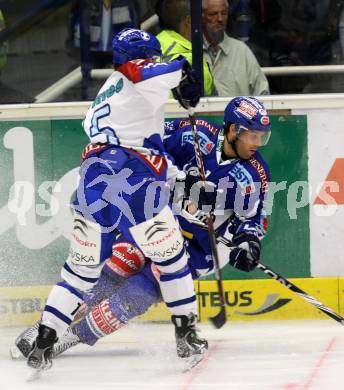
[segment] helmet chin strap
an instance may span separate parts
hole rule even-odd
[[[236,142],[238,139],[237,135],[231,142],[228,138],[228,134],[227,132],[225,136],[228,143],[232,148],[235,154],[235,157],[242,159],[241,158],[239,154],[236,146]]]

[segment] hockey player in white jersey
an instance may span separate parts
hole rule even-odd
[[[112,257],[112,247],[118,235],[135,243],[145,256],[153,262],[161,274],[159,284],[163,299],[172,313],[172,321],[176,328],[177,345],[187,335],[192,335],[183,351],[177,350],[179,356],[183,358],[192,355],[202,355],[207,348],[207,341],[198,337],[195,328],[197,316],[196,296],[180,229],[168,203],[169,193],[166,183],[168,164],[165,157],[162,137],[164,130],[164,105],[168,98],[171,89],[176,88],[183,107],[196,106],[199,100],[200,87],[189,64],[181,57],[168,63],[154,62],[153,58],[161,54],[159,41],[152,35],[137,29],[125,29],[114,37],[113,44],[113,61],[115,70],[105,83],[87,112],[83,125],[91,143],[84,153],[84,161],[80,168],[80,180],[74,204],[74,223],[69,255],[61,271],[62,281],[54,286],[47,300],[36,339],[27,361],[30,367],[40,370],[51,367],[53,346],[70,325],[77,310],[83,302],[82,292],[88,291],[97,283],[105,261]]]

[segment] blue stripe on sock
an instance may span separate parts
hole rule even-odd
[[[61,312],[55,308],[51,306],[47,305],[46,305],[44,309],[44,311],[49,312],[54,315],[58,318],[64,322],[69,326],[71,324],[72,320],[70,319],[65,315]]]
[[[165,282],[182,278],[190,274],[190,269],[186,269],[186,270],[180,273],[168,274],[166,274],[160,275],[160,282]]]
[[[81,293],[77,290],[68,284],[67,282],[63,281],[58,283],[57,284],[57,285],[66,289],[74,295],[78,297],[79,299],[83,300],[83,297]]]
[[[69,267],[67,263],[65,263],[63,267],[70,273],[83,280],[84,281],[94,284],[98,281],[98,278],[90,278],[81,276],[76,273]]]
[[[194,296],[180,300],[171,302],[165,302],[168,308],[169,307],[174,307],[183,305],[189,303],[194,302],[196,300],[196,296],[194,294]]]

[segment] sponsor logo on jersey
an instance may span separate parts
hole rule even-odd
[[[153,258],[161,258],[159,259],[171,258],[178,254],[182,245],[182,240],[178,240],[175,242],[169,247],[163,250],[153,249],[148,249],[146,253],[147,256]]]
[[[214,135],[218,132],[219,129],[207,121],[202,119],[196,119],[195,122],[196,126],[200,126],[204,127],[208,130]],[[179,128],[182,128],[187,126],[191,126],[191,124],[190,120],[181,120],[179,123]]]
[[[141,159],[159,176],[163,173],[164,173],[167,166],[167,162],[165,157],[160,155],[148,155],[142,154],[132,149],[127,149],[130,153],[135,155],[139,157]]]
[[[206,135],[202,133],[198,133],[199,137],[199,140],[200,148],[203,154],[208,155],[212,150],[214,146],[214,144]],[[184,145],[187,143],[193,144],[193,136],[191,131],[188,131],[183,134],[182,139],[182,145]]]
[[[95,262],[94,256],[90,255],[91,256],[84,254],[74,251],[71,248],[70,253],[71,259],[74,264],[94,264]]]
[[[103,102],[112,96],[116,93],[119,93],[123,88],[123,78],[120,78],[116,85],[112,84],[111,84],[109,88],[97,95],[92,105],[92,108]]]
[[[242,190],[242,195],[250,194],[251,193],[255,191],[255,187],[253,179],[251,175],[245,167],[239,163],[236,163],[229,171],[228,173],[234,178],[239,185]]]
[[[88,228],[86,223],[81,219],[76,218],[74,219],[74,223],[73,230],[76,231],[80,231],[80,232],[83,236],[87,237],[87,232]]]
[[[261,182],[261,192],[264,193],[268,191],[268,184],[269,186],[267,174],[262,164],[257,160],[253,157],[249,160],[254,167],[257,171],[259,175]]]
[[[175,226],[174,228],[173,227],[167,234],[160,238],[154,241],[151,241],[140,244],[143,247],[152,247],[161,244],[165,242],[172,237],[176,233],[177,229]],[[160,232],[162,231],[161,229]]]
[[[87,240],[83,240],[78,237],[77,235],[73,233],[72,235],[77,242],[81,245],[87,247],[95,247],[98,246],[94,243]]]
[[[153,236],[159,232],[167,231],[168,229],[169,228],[163,226],[166,225],[166,222],[157,220],[155,220],[152,226],[151,226],[145,231],[145,235],[148,241],[149,240],[153,237]]]

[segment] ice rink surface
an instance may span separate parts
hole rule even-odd
[[[1,328],[0,345],[0,390],[20,389],[69,390],[126,390],[130,389],[147,390],[206,390],[210,389],[247,390],[344,390],[344,327],[334,321],[326,321],[238,322],[229,323],[219,331],[206,324],[200,324],[201,335],[208,338],[210,345],[208,354],[198,366],[186,373],[182,373],[183,367],[176,356],[172,324],[133,324],[102,340],[93,347],[78,345],[56,359],[51,370],[44,372],[39,380],[34,382],[26,382],[30,371],[24,360],[14,361],[9,358],[9,348],[21,328]]]

